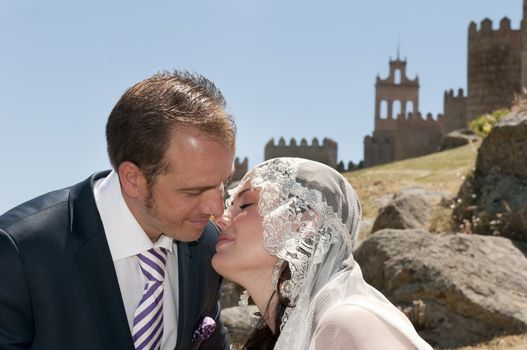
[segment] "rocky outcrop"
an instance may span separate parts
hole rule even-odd
[[[419,187],[408,187],[394,194],[391,200],[380,210],[378,215],[373,224],[372,231],[373,232],[386,228],[401,229],[411,229],[422,228],[427,229],[435,206],[447,200],[445,194],[428,192]]]
[[[220,293],[220,304],[222,308],[229,308],[233,306],[237,306],[239,301],[240,296],[243,292],[243,288],[239,285],[231,281],[224,279],[222,287]]]
[[[458,195],[458,204],[453,213],[453,219],[460,225],[464,231],[482,234],[499,235],[527,242],[527,111],[513,112],[506,116],[497,124],[483,141],[478,154],[474,175],[468,177]]]
[[[228,335],[233,345],[237,346],[241,345],[251,330],[255,318],[254,315],[258,310],[255,305],[250,305],[246,306],[238,306],[227,308],[222,310],[221,315],[223,321],[228,330]]]
[[[467,129],[463,130],[459,130],[453,131],[446,135],[442,140],[441,145],[439,150],[442,151],[459,147],[463,146],[470,143],[475,142],[479,139],[472,131]]]
[[[421,335],[435,347],[444,348],[473,344],[503,333],[527,332],[527,244],[517,242],[501,237],[460,234],[447,234],[433,235],[421,230],[380,230],[362,243],[354,255],[363,270],[364,278],[404,311],[412,321]]]

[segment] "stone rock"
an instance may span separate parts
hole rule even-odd
[[[375,233],[362,243],[354,254],[355,260],[361,265],[365,280],[380,291],[409,317],[422,337],[435,347],[442,348],[458,347],[484,341],[503,333],[527,332],[527,244],[500,237],[460,234],[445,234],[433,235],[421,230],[382,230]]]
[[[493,174],[507,175],[527,179],[527,111],[521,112],[513,112],[502,118],[483,141],[479,150],[476,163],[476,177],[484,177]]]
[[[419,187],[408,187],[394,194],[391,200],[380,210],[378,215],[373,224],[372,232],[385,228],[404,229],[427,228],[431,216],[433,212],[433,206],[443,202],[445,197],[444,193],[428,192]]]
[[[527,242],[527,112],[513,112],[503,118],[491,131],[483,141],[477,156],[476,169],[472,176],[467,177],[458,194],[458,204],[454,211],[453,218],[464,232],[502,236]]]
[[[242,344],[251,330],[254,318],[253,314],[258,311],[257,307],[254,305],[250,305],[246,306],[237,306],[224,309],[221,312],[221,317],[228,330],[228,335],[231,342],[236,348]]]
[[[239,285],[231,281],[224,279],[222,287],[220,293],[220,304],[222,308],[227,308],[238,305],[239,299],[244,289]]]
[[[439,150],[442,151],[459,147],[463,146],[470,143],[475,142],[479,139],[473,132],[467,129],[462,129],[464,130],[459,130],[453,131],[446,135],[442,140],[441,145]]]

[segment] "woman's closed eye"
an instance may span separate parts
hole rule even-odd
[[[250,202],[249,203],[245,203],[240,205],[239,208],[243,210],[244,209],[254,204],[255,203]]]

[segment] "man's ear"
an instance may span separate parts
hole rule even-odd
[[[132,162],[128,161],[124,161],[119,165],[118,172],[121,187],[126,196],[134,198],[142,197],[147,190],[147,186],[146,177],[138,166]]]

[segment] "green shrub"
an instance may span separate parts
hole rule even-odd
[[[491,113],[483,115],[475,119],[470,122],[469,127],[474,133],[482,137],[486,137],[494,126],[504,116],[511,111],[508,109],[499,109]]]

